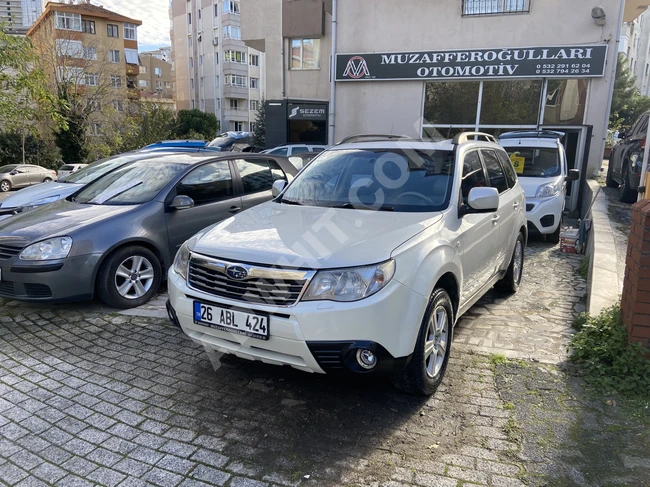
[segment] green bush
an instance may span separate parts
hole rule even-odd
[[[627,330],[622,324],[621,320],[620,305],[606,309],[597,317],[582,317],[579,324],[580,328],[572,340],[573,353],[570,360],[581,366],[585,373],[587,382],[596,387],[629,395],[650,398],[650,360],[645,349],[638,343],[628,344]]]

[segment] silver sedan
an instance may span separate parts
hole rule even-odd
[[[44,182],[48,182],[57,179],[57,175],[55,171],[35,165],[27,164],[14,164],[0,167],[0,192],[7,192],[12,189],[16,189]]]

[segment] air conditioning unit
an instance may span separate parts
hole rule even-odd
[[[219,43],[219,39],[220,38],[217,37],[213,38],[212,44],[215,46],[217,46]]]

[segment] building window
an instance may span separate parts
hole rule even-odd
[[[84,59],[89,60],[97,60],[97,55],[96,48],[94,47],[84,47],[84,56],[83,54]]]
[[[121,76],[117,75],[111,75],[111,79],[110,77],[111,83],[111,87],[114,88],[121,88],[122,86],[122,80]]]
[[[96,73],[85,73],[85,82],[87,86],[98,86],[99,82],[99,75]]]
[[[582,125],[584,121],[586,103],[589,81],[585,79],[548,79],[547,92],[544,114],[544,124],[551,124],[556,125],[561,124],[578,125]]]
[[[108,37],[117,38],[119,37],[118,28],[118,26],[113,24],[107,24],[107,33]]]
[[[123,112],[124,110],[123,101],[121,100],[113,100],[112,104],[114,109],[119,112]]]
[[[77,85],[81,85],[85,84],[85,76],[83,68],[76,67],[58,66],[57,69],[58,81],[70,83]]]
[[[463,0],[463,9],[462,11],[464,16],[484,15],[515,14],[529,12],[530,10],[530,0]]]
[[[200,102],[200,110],[204,111],[205,109],[205,103],[204,99],[201,99]]]
[[[252,66],[259,66],[259,56],[257,55],[251,55],[253,54],[249,55],[249,64]]]
[[[203,55],[199,55],[199,65],[202,65],[203,63]]]
[[[257,78],[250,78],[250,88],[253,89],[259,89],[259,79]]]
[[[138,81],[139,86],[142,87],[147,87],[148,85],[148,80],[142,79]]]
[[[218,52],[215,52],[214,55],[214,61],[215,65],[218,65],[219,63],[219,56]]]
[[[320,39],[291,39],[291,69],[320,69]]]
[[[96,34],[95,27],[95,22],[90,20],[82,20],[82,32],[90,34]]]
[[[194,80],[192,77],[190,80],[190,89],[193,90],[194,90]]]
[[[190,57],[189,60],[189,68],[193,68],[193,57]]]
[[[200,7],[197,11],[197,17],[200,21],[201,17],[201,12]]]
[[[156,81],[156,89],[157,91],[161,91],[163,86],[162,81]]]
[[[139,69],[140,74],[146,74],[147,72],[147,68],[144,66],[140,66]]]
[[[138,65],[139,63],[138,51],[135,49],[124,49],[125,55],[125,60],[127,64],[131,64]]]
[[[233,127],[234,131],[239,131],[237,132],[243,131],[244,127],[244,122],[238,121],[234,121],[233,123]]]
[[[223,4],[223,9],[224,13],[228,13],[238,15],[240,14],[240,2],[238,1],[230,0],[226,0]]]
[[[56,39],[57,53],[59,56],[63,56],[75,58],[82,58],[84,55],[84,49],[81,41],[70,40],[66,39]]]
[[[246,88],[246,78],[245,76],[235,75],[225,75],[225,86],[230,86],[237,87]]]
[[[78,31],[82,31],[81,22],[81,16],[78,14],[69,13],[65,12],[60,12],[56,11],[55,14],[55,25],[57,29],[69,30]]]
[[[218,17],[218,13],[219,9],[218,3],[215,3],[214,6],[214,16],[215,18]]]
[[[118,50],[109,50],[109,61],[112,63],[120,63],[120,51]]]
[[[89,129],[89,135],[92,136],[100,136],[101,134],[101,125],[102,124],[94,122],[96,123],[91,123]]]
[[[190,34],[190,36],[188,36],[188,47],[190,47],[191,48],[193,44],[193,39]]]
[[[191,108],[192,110],[195,109],[195,100],[191,100]]]
[[[258,109],[258,103],[260,103],[256,100],[250,100],[250,110],[253,111],[257,111]]]
[[[215,87],[219,87],[220,85],[220,79],[219,75],[216,75],[215,78]]]
[[[542,81],[534,80],[501,80],[497,81],[484,81],[480,118],[480,124],[491,125],[536,125],[539,117],[539,104],[542,88]]]
[[[240,27],[234,26],[225,26],[223,29],[223,33],[224,39],[231,39],[240,40],[241,38],[241,32]]]
[[[256,123],[254,122],[249,122],[249,130],[250,132],[254,132],[256,128]]]
[[[123,26],[124,39],[133,40],[137,40],[137,33],[136,35],[137,30],[136,25],[131,23],[124,23]]]
[[[238,99],[231,99],[233,98],[229,99],[229,108],[232,110],[238,110],[239,108],[239,106]]]
[[[200,81],[199,86],[201,88],[203,88],[204,84],[204,77],[200,77]]]
[[[225,58],[225,62],[230,62],[235,63],[246,64],[246,53],[238,51],[225,51],[224,54]]]
[[[155,68],[154,69],[154,73],[156,77],[162,77],[162,68],[158,67],[157,67]]]
[[[192,14],[190,13],[187,14],[188,21],[188,25],[191,25],[192,23]]]
[[[165,81],[164,84],[167,89],[171,88],[171,82],[169,81]]]

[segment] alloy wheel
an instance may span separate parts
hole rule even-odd
[[[426,336],[424,355],[425,366],[427,375],[432,378],[436,377],[442,368],[447,352],[449,337],[449,317],[446,308],[442,306],[438,306],[434,311],[429,321]]]
[[[124,260],[118,267],[115,273],[115,286],[119,294],[123,297],[129,299],[137,299],[142,297],[151,289],[154,278],[154,269],[152,263],[146,258],[142,256],[133,256]]]
[[[517,239],[513,261],[513,278],[515,283],[519,283],[521,279],[521,276],[523,264],[523,246],[521,241]]]
[[[10,190],[10,186],[8,182],[4,181],[1,183],[0,184],[0,190],[3,192],[7,192]]]

